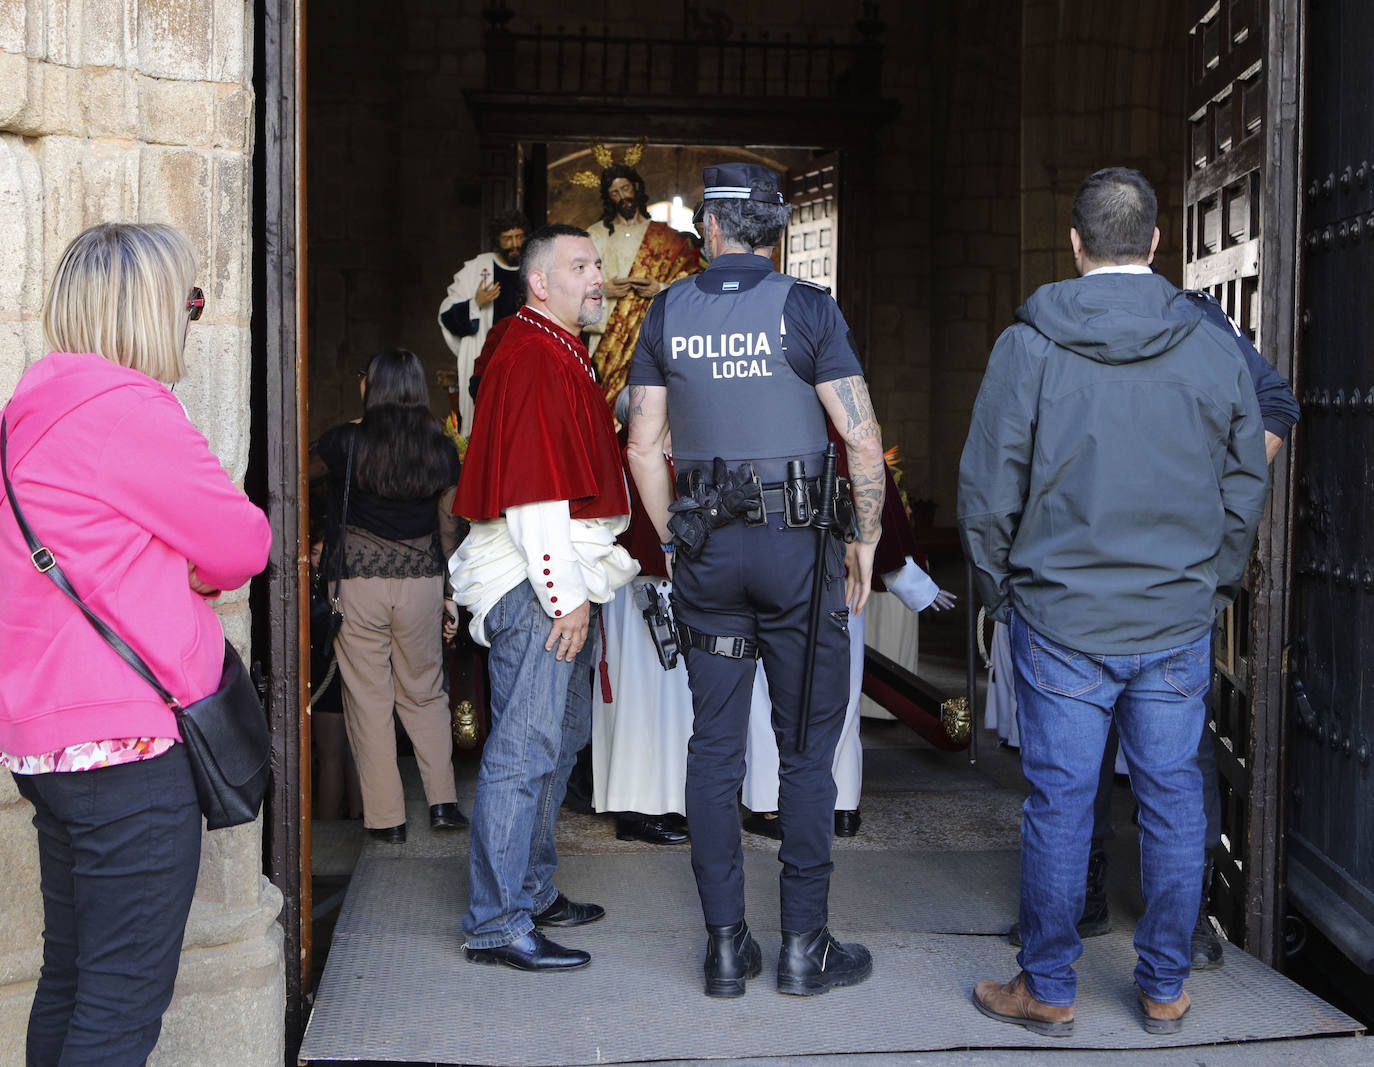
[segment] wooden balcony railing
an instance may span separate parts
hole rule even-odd
[[[882,48],[875,3],[865,0],[857,27],[859,39],[851,44],[788,33],[728,36],[702,35],[700,29],[688,26],[679,37],[627,36],[600,29],[536,26],[532,32],[511,31],[506,24],[514,15],[502,0],[493,0],[484,12],[488,91],[639,97],[696,95],[812,99],[856,98],[879,92]]]

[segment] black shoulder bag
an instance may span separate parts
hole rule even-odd
[[[35,569],[51,578],[61,592],[76,604],[99,635],[156,691],[174,714],[188,756],[199,803],[210,830],[250,822],[257,817],[268,785],[271,738],[266,716],[256,688],[231,644],[226,639],[222,675],[217,691],[185,707],[161,685],[144,660],[80,599],[49,549],[41,545],[22,515],[7,470],[7,425],[0,418],[0,470],[15,519],[30,550]]]

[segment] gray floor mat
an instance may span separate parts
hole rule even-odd
[[[604,922],[558,933],[558,939],[593,953],[591,968],[568,975],[532,975],[466,963],[458,929],[467,883],[460,857],[406,859],[365,853],[339,923],[301,1054],[301,1059],[483,1064],[572,1064],[976,1048],[1128,1049],[1354,1032],[1358,1024],[1237,949],[1228,948],[1226,967],[1189,979],[1194,1005],[1181,1036],[1151,1037],[1139,1026],[1131,980],[1134,957],[1127,925],[1088,943],[1081,962],[1076,1034],[1069,1040],[1053,1040],[981,1017],[968,1001],[976,980],[1015,974],[1014,950],[1000,937],[928,931],[1003,927],[1016,896],[1015,853],[904,853],[837,856],[831,910],[843,938],[864,941],[875,955],[875,976],[864,986],[807,999],[779,996],[773,988],[770,965],[740,1001],[714,1001],[700,995],[701,930],[686,853],[567,858],[559,882],[572,896],[598,900],[609,908]],[[752,923],[771,965],[779,940],[770,918],[776,905],[776,863],[763,852],[745,856]]]

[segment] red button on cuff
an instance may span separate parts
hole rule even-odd
[[[555,596],[551,596],[550,598],[550,602],[552,603],[556,603],[558,598]]]
[[[554,614],[555,614],[556,617],[561,615],[562,614],[561,610],[556,610]]]

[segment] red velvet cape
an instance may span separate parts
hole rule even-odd
[[[572,518],[589,519],[629,514],[623,469],[610,411],[591,373],[587,351],[575,336],[527,306],[514,315],[483,376],[466,455],[452,511],[473,521],[495,520],[508,507],[550,500],[568,500]]]

